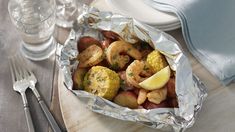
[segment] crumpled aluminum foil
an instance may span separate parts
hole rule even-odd
[[[72,91],[76,96],[86,104],[88,108],[95,112],[115,118],[127,121],[131,121],[141,123],[150,127],[168,131],[183,131],[193,125],[196,115],[200,111],[203,102],[207,94],[205,86],[196,76],[192,74],[192,70],[188,60],[181,50],[177,41],[167,34],[161,31],[142,24],[132,18],[128,18],[117,14],[113,14],[109,12],[100,12],[93,8],[84,5],[82,14],[78,17],[69,36],[60,52],[59,62],[65,79],[64,83],[68,89]],[[140,39],[147,42],[166,56],[168,62],[172,70],[176,71],[176,93],[178,98],[179,108],[161,108],[149,110],[143,109],[131,109],[119,106],[112,102],[81,90],[72,90],[73,83],[71,74],[78,64],[76,58],[78,54],[77,47],[77,40],[83,36],[90,36],[98,39],[102,39],[102,36],[98,30],[110,30],[117,33],[126,41],[132,43],[136,42]]]

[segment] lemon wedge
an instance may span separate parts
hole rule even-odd
[[[150,77],[142,82],[139,83],[139,85],[143,88],[147,90],[153,90],[161,88],[167,83],[170,78],[170,73],[171,71],[169,66],[166,67],[162,69],[161,70]]]

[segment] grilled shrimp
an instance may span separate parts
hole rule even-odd
[[[138,88],[142,88],[139,85],[139,83],[146,79],[146,78],[140,76],[141,73],[144,69],[145,63],[143,61],[135,60],[127,67],[126,72],[126,76],[127,82]]]
[[[120,86],[124,91],[131,90],[135,89],[134,86],[127,82],[126,73],[126,71],[122,71],[118,72],[118,73],[121,80],[121,85]]]
[[[106,56],[108,61],[114,69],[121,69],[129,62],[130,58],[129,56],[133,57],[135,59],[140,60],[141,58],[142,57],[140,52],[130,44],[123,41],[116,41],[112,43],[111,44],[107,49],[106,54]],[[121,53],[125,53],[126,54],[121,54]]]
[[[101,62],[104,58],[103,50],[98,46],[96,45],[92,45],[90,46],[83,51],[78,55],[79,65],[80,68],[84,68],[93,66]]]

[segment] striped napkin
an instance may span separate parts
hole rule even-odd
[[[216,76],[221,80],[222,84],[227,85],[235,79],[235,0],[228,0],[224,1],[220,0],[144,0],[145,3],[154,8],[162,11],[171,12],[175,13],[179,18],[181,22],[183,34],[185,40],[190,51],[212,74]]]

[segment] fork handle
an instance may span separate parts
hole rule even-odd
[[[25,113],[26,119],[28,130],[28,132],[35,132],[32,120],[29,109],[29,107],[24,107],[24,111]]]
[[[54,132],[62,132],[59,127],[51,113],[48,108],[44,102],[41,98],[36,88],[31,88],[33,92],[37,98],[38,101],[46,117],[49,122],[49,123],[52,128]]]
[[[27,99],[25,93],[21,93],[22,98],[24,106],[24,110],[26,118],[27,128],[28,128],[28,132],[35,132],[34,126],[32,121],[31,114],[30,113],[28,104]]]

